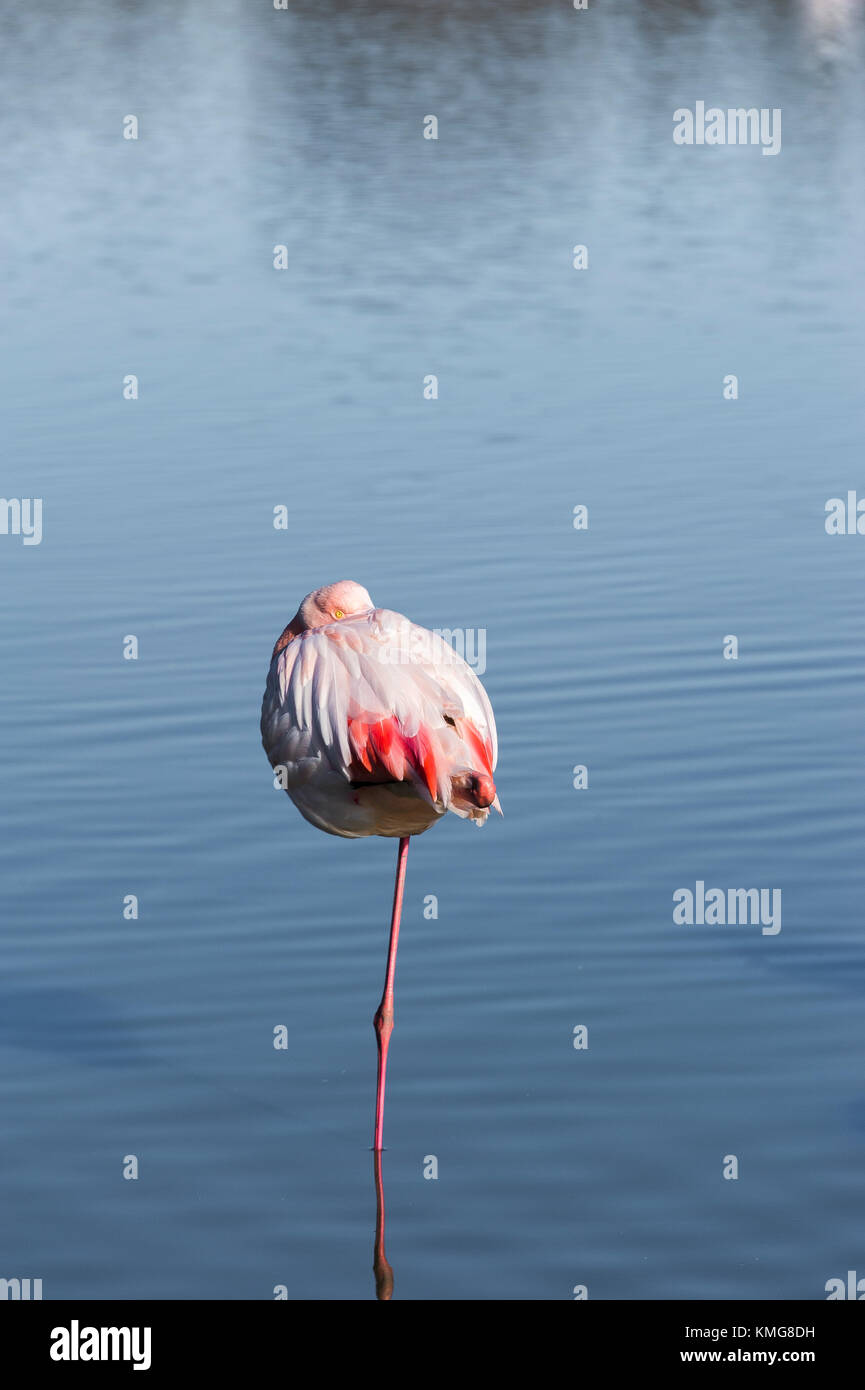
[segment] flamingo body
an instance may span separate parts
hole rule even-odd
[[[492,807],[500,811],[493,778],[497,753],[495,721],[486,692],[470,666],[438,635],[387,609],[375,609],[362,587],[346,582],[316,593],[341,592],[341,603],[349,602],[345,592],[357,590],[365,607],[355,614],[328,600],[344,617],[304,628],[296,617],[274,648],[262,709],[262,741],[273,768],[280,769],[286,791],[306,819],[327,833],[352,838],[374,835],[398,837],[422,833],[449,811],[482,825]]]

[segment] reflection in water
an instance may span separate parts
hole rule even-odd
[[[852,29],[861,9],[861,0],[802,0],[807,21],[818,35],[830,35],[836,37],[841,37]]]
[[[389,1301],[392,1297],[394,1285],[393,1270],[386,1257],[385,1248],[385,1207],[382,1170],[382,1150],[373,1150],[374,1176],[376,1192],[376,1220],[373,1267],[375,1276],[376,1296],[379,1301]]]

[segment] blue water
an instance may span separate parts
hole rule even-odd
[[[425,626],[486,630],[486,685],[498,717],[503,815],[479,830],[452,817],[411,845],[382,1167],[395,1299],[567,1299],[583,1284],[590,1299],[822,1299],[826,1280],[865,1267],[865,943],[862,929],[863,537],[825,534],[825,501],[865,487],[863,457],[865,32],[858,2],[594,4],[299,0],[282,13],[236,0],[49,3],[0,18],[5,98],[0,119],[3,495],[44,499],[42,544],[0,534],[2,944],[0,948],[0,1277],[42,1277],[45,1298],[246,1298],[371,1299],[375,1204],[371,1153],[375,1050],[371,1019],[382,988],[395,844],[341,841],[315,832],[273,786],[257,728],[271,645],[307,590],[346,576]],[[783,151],[673,144],[673,110],[696,103],[782,109]],[[695,883],[782,889],[783,929],[674,925],[672,892]],[[571,268],[574,244],[589,246],[589,270]],[[425,115],[438,114],[439,141],[421,138]],[[140,139],[121,138],[125,115],[139,115]],[[124,895],[139,896],[139,919],[123,920]],[[739,400],[722,398],[726,374],[739,376]],[[439,400],[422,398],[426,375],[439,376]],[[139,660],[123,660],[125,636],[138,636]]]

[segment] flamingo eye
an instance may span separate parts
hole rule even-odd
[[[333,611],[333,617],[338,620],[342,619],[345,615],[343,610],[338,608]]]

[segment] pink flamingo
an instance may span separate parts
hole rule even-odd
[[[367,590],[353,581],[342,581],[309,593],[274,647],[262,708],[261,727],[263,746],[286,791],[307,821],[328,833],[349,838],[376,835],[399,838],[396,874],[384,991],[373,1021],[379,1048],[374,1149],[381,1151],[388,1049],[393,1026],[395,968],[409,839],[429,828],[448,811],[483,825],[491,807],[501,812],[493,777],[497,756],[496,728],[488,696],[470,666],[439,636],[386,609],[375,609]]]

